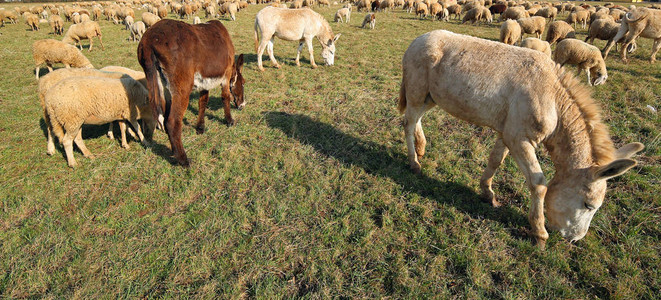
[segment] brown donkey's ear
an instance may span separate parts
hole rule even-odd
[[[237,58],[235,62],[235,68],[239,71],[241,71],[242,66],[244,62],[244,55],[242,54],[240,54]]]

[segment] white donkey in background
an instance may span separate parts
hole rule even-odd
[[[307,44],[310,56],[310,61],[313,68],[317,67],[314,58],[312,41],[313,37],[317,37],[322,46],[322,56],[327,65],[334,65],[335,44],[341,34],[334,35],[328,22],[319,14],[308,8],[294,9],[279,8],[268,6],[257,12],[254,28],[255,50],[257,53],[258,67],[263,72],[262,56],[265,49],[267,49],[269,57],[276,68],[280,67],[273,54],[273,48],[274,36],[284,40],[293,41],[299,41],[299,45],[296,60],[297,66],[300,66],[299,58],[303,45],[303,41]],[[258,32],[261,32],[261,38],[258,42]]]

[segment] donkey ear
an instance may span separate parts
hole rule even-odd
[[[244,62],[244,54],[240,54],[237,58],[235,62],[235,66],[237,70],[241,71],[242,66]]]
[[[618,159],[604,166],[594,168],[592,171],[592,177],[594,181],[603,180],[607,180],[621,175],[633,167],[638,163],[631,159]]]
[[[618,159],[629,158],[644,149],[644,145],[641,143],[636,143],[630,143],[621,147],[621,148],[617,149],[615,154]]]
[[[338,40],[341,35],[341,33],[338,33],[333,39],[333,43],[334,43]]]

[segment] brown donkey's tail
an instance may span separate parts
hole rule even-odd
[[[148,97],[152,112],[157,128],[164,130],[165,128],[164,124],[165,120],[164,111],[167,111],[166,106],[166,102],[164,98],[164,88],[160,77],[164,77],[161,70],[160,65],[153,48],[148,46],[144,46],[142,42],[138,46],[138,59],[145,73],[148,91]]]
[[[405,84],[405,80],[403,77],[402,82],[400,88],[400,92],[399,96],[398,107],[399,112],[402,114],[405,112],[407,104],[406,95]]]

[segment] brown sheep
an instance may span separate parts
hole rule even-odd
[[[588,19],[589,21],[590,12],[586,10],[580,10],[570,13],[566,20],[567,23],[574,26],[575,29],[576,27],[576,23],[580,23],[583,29],[585,29],[587,25]]]

